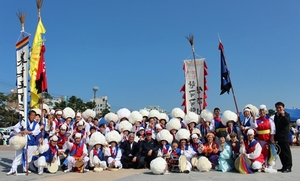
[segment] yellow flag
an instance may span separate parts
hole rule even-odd
[[[30,82],[31,98],[30,107],[35,108],[39,108],[39,102],[40,96],[37,92],[36,85],[36,78],[38,67],[39,62],[40,58],[40,53],[41,47],[43,43],[42,34],[43,34],[47,31],[46,30],[43,25],[41,19],[40,19],[37,26],[36,32],[32,46],[30,54],[30,68],[29,72],[30,78]]]

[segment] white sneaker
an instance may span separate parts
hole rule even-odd
[[[63,173],[66,173],[71,172],[69,171],[71,170],[67,169],[63,171],[65,172]]]
[[[84,172],[89,172],[89,169],[84,169]]]
[[[7,173],[6,174],[7,176],[15,174],[15,172],[13,172],[12,170]]]
[[[37,173],[39,174],[37,175],[42,175],[43,173],[43,171],[41,171]]]
[[[28,174],[32,173],[30,172],[32,171],[28,170]],[[22,171],[25,173],[27,173],[27,171],[25,170]]]

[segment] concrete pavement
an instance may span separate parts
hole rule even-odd
[[[300,147],[292,147],[293,161],[293,168],[291,173],[281,173],[281,172],[274,174],[262,173],[258,173],[246,175],[240,174],[236,172],[230,172],[224,173],[217,171],[211,171],[207,173],[196,172],[192,172],[188,174],[180,173],[172,173],[168,175],[153,175],[150,170],[144,169],[140,170],[128,169],[129,170],[124,169],[117,171],[106,171],[99,173],[90,172],[81,174],[77,173],[64,173],[60,171],[56,174],[52,174],[44,173],[41,177],[35,173],[33,173],[27,176],[6,176],[6,172],[8,172],[10,168],[14,154],[10,147],[4,146],[0,146],[0,181],[16,181],[20,180],[25,181],[37,180],[46,181],[54,181],[61,180],[66,181],[87,180],[91,181],[96,180],[104,180],[137,181],[141,180],[146,181],[181,181],[186,180],[217,181],[233,181],[237,180],[242,181],[250,181],[256,180],[271,181],[279,181],[286,180],[291,181],[300,179]],[[276,168],[281,168],[280,160],[278,159],[276,163]]]

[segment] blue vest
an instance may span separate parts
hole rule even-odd
[[[50,144],[49,147],[47,151],[41,154],[39,154],[39,158],[40,156],[44,156],[46,160],[47,163],[51,163],[55,155],[55,152],[54,154],[50,148]],[[56,146],[55,148],[56,152],[56,154],[58,150]]]
[[[32,134],[28,134],[27,137],[28,135],[27,144],[29,146],[34,146],[38,144],[38,140],[39,136],[35,136]],[[37,122],[35,121],[33,121],[33,126],[31,130],[30,125],[30,123],[27,119],[27,130],[31,132],[33,132],[34,131],[37,124]],[[21,130],[22,131],[26,130],[22,127]]]
[[[245,125],[246,117],[243,123],[243,126],[246,127],[250,127],[251,125],[251,123],[249,122],[251,122],[253,118],[251,116],[246,124]]]

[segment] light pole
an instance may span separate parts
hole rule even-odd
[[[93,87],[94,95],[94,103],[96,99],[96,93],[99,89],[99,87],[95,86]]]

